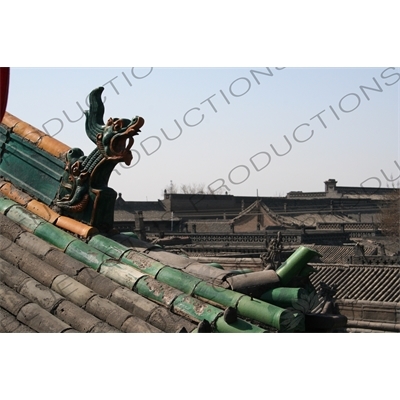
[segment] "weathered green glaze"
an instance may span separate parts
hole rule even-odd
[[[9,209],[17,204],[16,202],[5,197],[0,196],[0,211],[2,214],[6,214],[8,209]]]
[[[300,298],[307,296],[308,292],[302,288],[294,288],[280,287],[278,288],[270,289],[261,296],[260,299],[266,302],[276,305],[280,307],[287,308],[295,306]]]
[[[124,264],[114,260],[107,260],[102,262],[100,268],[98,272],[106,276],[112,280],[127,288],[132,289],[138,281],[145,276],[138,271]]]
[[[213,304],[217,304],[221,305],[225,307],[232,307],[236,308],[239,301],[244,295],[244,294],[232,291],[233,290],[226,289],[219,286],[210,284],[202,280],[196,287],[193,293],[194,296],[209,301]]]
[[[145,297],[158,303],[163,305],[170,306],[177,297],[182,294],[182,292],[165,284],[159,282],[152,277],[148,276],[144,276],[142,279],[138,280],[134,286],[133,290],[137,293]]]
[[[55,226],[47,222],[43,222],[34,230],[34,234],[40,238],[57,247],[63,251],[68,247],[70,243],[76,240],[73,236],[61,230]],[[26,210],[25,213],[29,213]]]
[[[107,261],[110,258],[103,253],[83,242],[77,239],[69,244],[65,251],[66,254],[70,255],[70,256],[96,270],[100,268],[103,262]]]
[[[124,246],[119,250],[123,256],[120,260],[138,269],[138,264],[142,264],[140,270],[154,276],[159,280],[185,293],[215,305],[220,306],[236,308],[241,316],[247,318],[251,318],[270,326],[278,330],[288,331],[287,326],[291,318],[295,321],[299,322],[292,312],[265,302],[252,300],[249,296],[206,282],[183,271],[158,263],[157,268],[153,268],[152,265],[157,262],[148,258],[143,254],[139,253]],[[105,246],[99,244],[104,236],[99,235],[96,241],[91,242],[91,244],[101,247],[108,251]],[[117,258],[119,254],[113,253]],[[152,273],[155,269],[158,272]],[[114,246],[113,251],[117,251]]]
[[[50,205],[55,197],[59,188],[61,177],[64,171],[64,163],[60,160],[39,148],[34,144],[26,140],[6,129],[4,125],[0,125],[0,137],[3,137],[3,150],[0,156],[0,175],[6,178],[12,182],[14,186],[25,191],[46,204]]]
[[[314,268],[308,265],[305,265],[302,269],[298,274],[298,277],[307,277],[313,273],[317,272]]]
[[[102,252],[116,259],[120,259],[124,252],[128,250],[128,248],[109,238],[105,236],[101,235],[94,235],[88,242],[88,244]]]
[[[223,270],[224,268],[218,263],[212,262],[214,263],[211,263],[207,264],[215,268]]]
[[[155,276],[165,265],[145,255],[138,252],[132,251],[127,247],[103,235],[95,235],[89,240],[88,244],[111,257],[139,269],[144,273]]]
[[[195,288],[202,280],[199,278],[195,277],[177,269],[172,268],[168,266],[166,266],[160,270],[155,277],[158,280],[178,289],[187,294],[192,294]]]
[[[238,320],[230,324],[225,321],[223,317],[219,317],[214,324],[215,328],[218,332],[229,333],[265,333],[266,331],[258,326],[253,325],[246,321],[238,319]]]
[[[248,318],[259,321],[265,324],[275,328],[280,331],[285,332],[293,329],[289,326],[295,319],[294,313],[285,309],[265,302],[258,299],[251,298],[248,296],[243,296],[238,303],[237,308],[239,315],[244,315]],[[299,320],[296,325],[300,322]]]
[[[9,129],[4,125],[0,122],[0,153],[2,153],[4,151],[5,145],[7,142],[9,138]]]
[[[125,251],[120,259],[120,261],[139,269],[144,273],[154,276],[162,269],[166,266],[158,261],[152,259],[144,254],[137,252],[129,250],[130,251]],[[127,250],[129,248],[124,248]]]
[[[181,315],[190,315],[192,319],[198,322],[204,320],[208,321],[211,324],[219,318],[223,314],[222,310],[209,304],[205,303],[186,294],[182,294],[178,297],[177,297],[173,303],[173,307],[172,308],[175,313]]]
[[[5,214],[7,217],[23,226],[27,230],[30,232],[34,232],[37,228],[45,222],[44,220],[31,213],[27,211],[21,206],[14,202],[13,203],[12,207],[9,207]]]
[[[259,327],[241,319],[228,323],[225,320],[222,310],[209,304],[203,302],[186,294],[183,294],[175,299],[173,303],[172,309],[175,313],[189,317],[194,320],[199,322],[204,320],[208,321],[216,332],[225,333],[262,333],[266,331]]]
[[[231,324],[226,323],[223,319],[223,312],[221,309],[206,303],[189,295],[185,294],[178,290],[149,276],[146,276],[139,279],[135,284],[133,290],[144,297],[170,308],[175,314],[183,316],[193,321],[198,322],[205,320],[211,324],[217,332],[226,333],[233,332],[242,333],[246,332],[257,333],[264,331],[254,325],[239,319]],[[218,323],[221,319],[223,321]]]
[[[276,272],[279,277],[281,281],[282,286],[286,286],[291,280],[297,276],[311,259],[319,255],[316,251],[310,249],[302,246],[300,246],[286,261]]]
[[[66,254],[96,270],[113,280],[147,298],[169,308],[172,307],[177,313],[193,321],[200,321],[205,319],[214,324],[218,332],[240,331],[239,327],[243,326],[246,332],[259,332],[260,328],[239,320],[232,325],[224,323],[216,324],[216,317],[222,314],[222,310],[218,308],[191,297],[177,289],[143,274],[140,270],[116,260],[110,259],[107,255],[47,222],[29,212],[12,201],[0,198],[0,203],[8,213],[12,211],[13,220],[23,226],[31,227],[34,234],[51,244],[63,250]],[[177,278],[175,271],[180,272],[161,264],[165,271],[162,276]],[[198,282],[198,278],[193,277],[192,286]]]

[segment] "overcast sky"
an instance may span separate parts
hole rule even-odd
[[[80,108],[87,109],[86,98],[91,90],[99,86],[105,86],[105,120],[112,116],[130,118],[140,114],[146,121],[133,147],[134,158],[130,167],[118,165],[109,184],[127,200],[155,200],[162,197],[163,190],[172,180],[175,185],[196,184],[237,195],[282,196],[291,190],[320,191],[326,179],[335,178],[341,186],[387,186],[388,182],[381,170],[391,179],[399,177],[399,101],[400,69],[391,67],[371,68],[292,68],[272,67],[222,68],[12,68],[11,73],[8,111],[72,147],[80,147],[87,155],[94,146],[85,134],[83,113]]]

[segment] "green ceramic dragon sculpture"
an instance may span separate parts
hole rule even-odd
[[[89,111],[85,111],[86,119],[86,133],[90,140],[96,144],[96,148],[86,157],[80,148],[73,148],[66,153],[65,170],[55,204],[64,215],[68,215],[95,226],[97,220],[96,215],[101,215],[98,221],[102,220],[103,228],[98,226],[101,230],[108,230],[113,221],[113,215],[116,192],[108,186],[108,180],[115,166],[120,162],[130,165],[132,158],[131,148],[134,142],[133,137],[139,134],[140,130],[144,123],[144,119],[138,116],[132,119],[109,118],[105,125],[103,121],[104,107],[101,97],[104,87],[99,87],[91,92],[89,97],[90,103]]]

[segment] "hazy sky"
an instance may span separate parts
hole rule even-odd
[[[82,109],[88,109],[85,99],[93,88],[105,86],[105,118],[142,116],[146,121],[133,147],[134,159],[130,167],[118,165],[109,184],[127,200],[155,200],[161,198],[163,190],[172,180],[175,185],[201,183],[213,190],[223,185],[222,190],[235,195],[252,195],[269,196],[285,195],[291,190],[322,191],[325,179],[335,178],[341,186],[387,186],[388,182],[381,171],[395,180],[400,174],[399,137],[400,69],[391,67],[371,68],[284,68],[268,67],[230,68],[120,68],[12,68],[7,111],[73,147],[80,147],[87,155],[94,146],[85,133]]]

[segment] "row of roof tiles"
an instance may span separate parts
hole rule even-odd
[[[310,279],[313,285],[317,287],[323,282],[329,285],[337,285],[337,292],[335,296],[338,299],[352,299],[376,302],[400,302],[400,265],[386,266],[365,266],[361,265],[331,264],[310,264],[315,268],[317,272],[311,275]]]
[[[1,256],[1,304],[2,318],[7,321],[14,317],[14,324],[9,323],[5,326],[14,326],[16,330],[23,328],[16,321],[36,331],[81,332],[109,331],[142,332],[159,331],[155,325],[147,325],[148,314],[144,319],[135,320],[136,316],[127,314],[125,310],[116,310],[110,297],[118,298],[118,289],[124,290],[128,299],[124,299],[127,305],[136,308],[137,302],[143,298],[110,280],[105,284],[109,290],[94,294],[90,284],[90,280],[108,279],[75,260],[26,231],[1,214],[1,234],[0,240]],[[339,284],[346,281],[346,277],[330,280],[333,274],[331,270],[327,276],[322,276],[321,282]],[[178,329],[182,329],[189,322],[189,330],[196,327],[188,321],[182,320]],[[398,301],[398,297],[393,298],[365,299],[375,301]],[[339,291],[338,298],[360,298],[351,296],[360,295],[360,292],[344,297]],[[71,279],[71,275],[75,277],[83,277],[84,283]],[[396,287],[391,292],[398,293],[398,273]],[[169,315],[168,321],[176,321],[175,316]],[[175,325],[168,331],[176,331],[177,326]],[[358,286],[350,279],[351,287]],[[382,287],[382,292],[387,293],[386,287]],[[39,257],[32,258],[32,253]],[[65,287],[72,289],[65,292]],[[64,269],[70,270],[66,275]],[[83,311],[88,312],[91,316],[86,315]],[[38,323],[37,315],[42,322]],[[23,274],[18,273],[18,268]],[[166,322],[163,318],[162,325]],[[376,279],[381,283],[382,279]],[[165,312],[170,311],[163,308]],[[136,299],[131,298],[136,295]]]
[[[0,213],[0,331],[7,332],[125,332],[176,332],[182,330],[191,331],[197,328],[195,324],[179,316],[102,275],[21,228]]]
[[[324,245],[320,245],[313,244],[306,246],[318,252],[321,255],[320,260],[326,264],[343,263],[347,264],[350,257],[357,255],[355,253],[355,246],[342,246]],[[371,255],[376,254],[377,250],[377,246],[364,246],[364,255]]]

